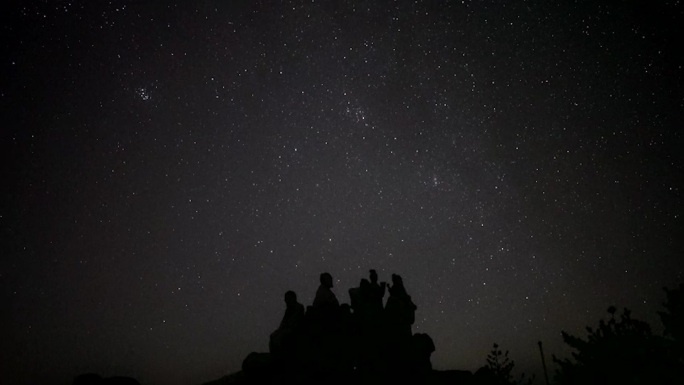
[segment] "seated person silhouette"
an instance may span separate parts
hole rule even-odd
[[[312,306],[308,307],[306,317],[310,332],[315,335],[322,334],[328,334],[336,327],[339,320],[339,314],[340,310],[339,303],[334,293],[332,292],[333,282],[332,276],[328,273],[322,273],[320,276],[320,285],[317,290]]]
[[[269,348],[271,353],[278,354],[290,350],[300,330],[300,327],[304,318],[304,306],[297,302],[296,292],[292,291],[286,291],[284,298],[286,305],[286,310],[282,320],[278,329],[271,334],[269,342]]]
[[[313,304],[313,309],[330,309],[339,307],[339,303],[335,295],[331,289],[333,286],[333,280],[332,275],[326,272],[320,275],[320,285],[317,291]]]
[[[331,289],[333,286],[333,278],[328,272],[320,274],[320,285],[317,290],[312,306],[307,308],[306,317],[306,323],[307,335],[309,343],[309,355],[318,369],[325,368],[329,369],[339,364],[340,349],[338,349],[342,330],[342,321],[343,315],[338,301]]]

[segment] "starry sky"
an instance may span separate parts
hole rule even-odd
[[[550,367],[551,355],[568,356],[559,331],[582,334],[585,326],[597,324],[609,305],[629,308],[658,331],[663,289],[684,281],[682,206],[683,53],[673,37],[684,19],[681,1],[646,2],[540,1],[303,1],[96,1],[9,1],[1,6],[2,47],[0,81],[2,200],[0,204],[0,383],[69,383],[75,374],[86,372],[134,376],[144,384],[199,384],[239,370],[242,359],[251,351],[264,351],[284,311],[283,292],[294,289],[303,305],[311,305],[321,271],[331,272],[340,302],[350,302],[347,291],[376,268],[382,282],[398,272],[418,308],[413,332],[427,332],[437,345],[431,361],[436,369],[478,369],[495,341],[512,355],[517,370],[541,376],[537,341],[543,341]]]

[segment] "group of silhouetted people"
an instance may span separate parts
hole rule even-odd
[[[399,275],[392,274],[392,283],[378,282],[378,276],[375,270],[370,270],[369,279],[362,279],[359,286],[349,290],[350,304],[340,304],[332,290],[334,278],[328,273],[322,273],[313,304],[306,309],[297,300],[296,294],[292,291],[285,292],[286,310],[278,329],[271,334],[269,344],[272,360],[280,370],[301,370],[339,373],[350,372],[364,373],[385,372],[394,370],[427,371],[431,370],[430,355],[434,350],[434,344],[427,334],[412,335],[411,326],[415,320],[416,306],[409,296]],[[386,292],[390,293],[385,304],[384,299]]]
[[[284,296],[286,306],[285,313],[278,327],[270,336],[268,353],[251,353],[243,360],[241,376],[233,377],[234,383],[253,384],[326,384],[331,385],[353,383],[393,384],[405,382],[412,378],[414,383],[420,383],[431,370],[430,355],[435,349],[432,339],[426,334],[412,334],[411,327],[415,320],[416,306],[406,291],[402,278],[396,274],[391,275],[391,284],[378,281],[376,270],[370,270],[369,278],[361,279],[359,286],[349,290],[350,304],[340,303],[333,291],[333,277],[328,273],[320,274],[320,283],[311,306],[306,307],[297,301],[297,294],[293,291],[287,291]],[[123,377],[104,378],[91,373],[80,375],[74,379],[73,385],[138,384],[134,379]]]

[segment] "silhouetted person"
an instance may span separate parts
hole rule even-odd
[[[366,361],[368,369],[374,370],[379,367],[383,349],[385,344],[383,338],[384,321],[383,300],[386,288],[386,282],[378,283],[378,276],[376,271],[372,269],[369,272],[370,281],[364,291],[364,316],[362,322],[362,338],[363,336],[362,348],[364,352],[362,356]]]
[[[270,337],[269,346],[271,353],[278,354],[288,350],[291,348],[300,330],[304,317],[304,306],[297,302],[296,292],[291,291],[287,291],[284,297],[286,305],[286,310],[282,320],[278,329],[272,333]]]
[[[317,290],[315,298],[311,307],[307,309],[306,320],[307,318],[307,332],[309,339],[311,349],[309,354],[314,366],[319,370],[331,370],[338,365],[339,346],[341,323],[341,312],[338,300],[332,291],[333,283],[332,277],[328,272],[320,274],[320,285]]]
[[[349,293],[351,302],[351,306],[354,312],[354,316],[361,322],[365,319],[369,305],[370,282],[366,278],[361,279],[359,287],[349,289]]]
[[[377,334],[384,320],[383,317],[383,299],[386,289],[386,282],[378,283],[378,276],[376,270],[370,270],[370,282],[367,291],[367,326],[373,334]]]
[[[339,307],[339,303],[335,295],[331,289],[333,286],[333,279],[331,275],[327,272],[320,275],[320,285],[317,291],[313,304],[313,308],[335,308]]]
[[[369,306],[372,312],[381,311],[383,307],[383,299],[385,292],[386,286],[386,282],[378,283],[378,276],[375,270],[371,269],[369,273],[370,273],[370,280],[368,298],[369,296]]]
[[[371,282],[365,278],[361,279],[359,287],[350,289],[349,292],[353,310],[354,310],[353,317],[357,333],[355,341],[356,349],[354,360],[356,361],[355,365],[359,371],[366,372],[372,369],[376,360],[380,353],[379,343],[379,338],[376,334],[374,325],[380,326],[379,312],[373,320],[373,312],[371,308],[372,294]]]
[[[304,307],[301,303],[297,302],[297,297],[295,291],[286,291],[284,298],[286,305],[286,311],[282,320],[279,327],[281,329],[286,329],[291,330],[295,329],[300,326],[304,316]]]
[[[388,290],[390,294],[385,307],[385,314],[390,338],[411,338],[411,326],[415,320],[415,315],[416,305],[412,302],[411,298],[407,293],[400,275],[392,274],[392,284]]]

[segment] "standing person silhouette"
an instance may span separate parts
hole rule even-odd
[[[407,293],[403,283],[403,279],[398,274],[392,274],[392,285],[388,290],[390,294],[385,307],[386,320],[388,323],[388,332],[399,338],[406,338],[412,336],[411,327],[415,320],[415,315],[416,305],[412,302],[411,298]]]
[[[386,286],[386,282],[378,283],[378,276],[376,270],[372,269],[369,272],[370,276],[369,295],[369,306],[374,315],[377,312],[381,312],[383,307],[383,299],[385,292]]]

